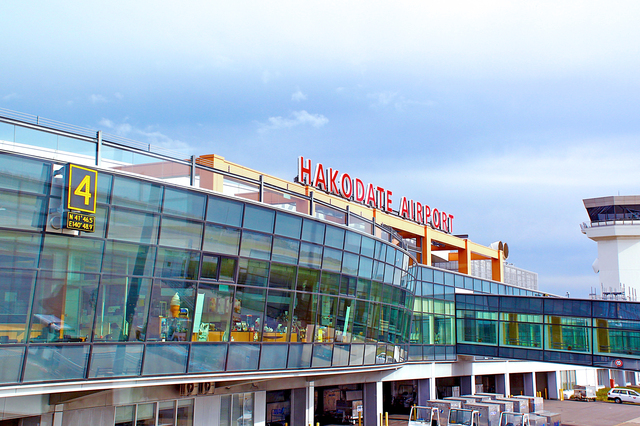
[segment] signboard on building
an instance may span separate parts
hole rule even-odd
[[[95,232],[95,214],[97,206],[97,171],[89,168],[72,164],[68,164],[66,174],[66,180],[64,226],[67,229],[77,230],[87,232]]]

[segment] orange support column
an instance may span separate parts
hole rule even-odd
[[[498,250],[498,258],[492,259],[492,280],[500,282],[504,282],[504,253],[502,250]]]
[[[431,266],[431,242],[430,229],[428,226],[424,226],[424,236],[422,240],[421,248],[422,258],[422,264],[429,266]]]
[[[465,239],[465,249],[458,249],[458,272],[469,275],[471,272],[471,252],[468,246],[469,240]]]

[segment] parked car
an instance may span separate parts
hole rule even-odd
[[[615,401],[617,403],[629,402],[636,403],[640,403],[640,393],[635,390],[622,388],[613,388],[607,392],[607,399]]]

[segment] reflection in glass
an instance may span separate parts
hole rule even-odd
[[[4,384],[7,383],[15,383],[19,381],[22,368],[25,347],[4,347],[0,349],[0,363],[2,367],[0,370],[0,383]]]
[[[26,271],[6,269],[0,269],[0,300],[4,301],[0,314],[0,324],[2,324],[0,331],[0,344],[13,343],[25,343],[28,320],[29,306],[31,302],[35,279],[36,271]]]
[[[204,219],[204,210],[206,199],[204,194],[167,187],[165,190],[165,194],[163,208],[163,212],[169,214],[192,219]]]
[[[172,401],[160,401],[158,404],[158,424],[161,425],[172,426],[176,423],[174,422],[176,413],[175,412],[175,401],[171,400]]]
[[[186,373],[188,349],[188,345],[180,344],[147,344],[144,357],[143,375],[148,376],[166,374],[182,374]]]
[[[235,371],[258,370],[258,362],[260,349],[260,345],[246,344],[237,343],[239,344],[230,344],[229,349],[229,354],[227,366],[227,371]]]
[[[290,345],[289,350],[288,365],[288,369],[307,368],[311,365],[311,358],[313,346],[312,344],[301,344],[299,345]]]
[[[287,239],[287,238],[274,237],[273,247],[272,260],[283,263],[296,264],[298,259],[298,254],[300,245],[299,241]]]
[[[239,202],[225,199],[220,197],[210,196],[207,209],[207,221],[241,227],[244,204]]]
[[[136,426],[156,426],[156,403],[148,403],[146,404],[139,404],[137,408],[137,419]]]
[[[105,252],[102,269],[102,273],[115,273],[119,274],[152,276],[155,258],[155,247],[149,246],[106,241],[105,246]]]
[[[269,260],[271,256],[271,236],[247,231],[244,231],[242,234],[240,255],[257,259],[262,259]]]
[[[13,156],[5,154],[0,154],[0,188],[12,189],[22,192],[30,192],[40,194],[47,194],[51,181],[51,164],[45,162]]]
[[[270,345],[262,345],[262,352],[260,360],[260,370],[285,369],[287,365],[287,361],[288,345],[284,344],[274,344]]]
[[[163,217],[162,222],[159,244],[167,246],[189,249],[194,249],[199,250],[201,246],[202,240],[203,227],[202,223],[186,220]]]
[[[103,275],[98,294],[97,307],[97,312],[94,331],[94,341],[144,341],[144,331],[146,327],[147,313],[151,280],[137,277],[124,277]]]
[[[296,279],[296,267],[289,265],[283,265],[272,263],[271,266],[271,271],[269,279],[269,287],[276,288],[293,289],[293,286]]]
[[[128,207],[153,212],[159,212],[164,187],[158,184],[120,176],[114,176],[112,204],[117,206]]]
[[[84,272],[99,272],[101,267],[101,263],[103,251],[103,241],[87,239],[80,239],[66,236],[52,235],[46,235],[40,261],[40,268],[67,271],[65,270]]]
[[[36,234],[23,233],[4,230],[0,230],[0,267],[15,268],[33,268],[37,267],[40,252],[41,236]]]
[[[303,223],[302,236],[302,240],[311,242],[319,244],[323,244],[324,237],[325,225],[322,223],[306,219],[305,219]]]
[[[228,345],[224,344],[198,344],[191,346],[189,366],[189,373],[224,371]]]
[[[200,253],[193,251],[186,251],[175,249],[171,249],[159,248],[156,261],[155,276],[166,278],[174,278],[197,279],[198,274]]]
[[[196,301],[194,323],[193,341],[198,341],[202,342],[206,341],[221,342],[229,341],[230,324],[233,298],[234,287],[228,285],[207,283],[203,282],[199,285]]]
[[[66,345],[55,346],[36,345],[28,347],[23,382],[54,381],[80,379],[84,379],[89,352],[89,345]]]
[[[90,338],[93,325],[99,275],[41,271],[38,276],[36,287],[32,314],[30,334],[30,342],[76,342],[85,341]]]
[[[237,228],[231,228],[223,226],[207,224],[205,228],[205,234],[203,246],[203,250],[217,253],[233,255],[237,255],[239,250],[240,232]]]
[[[337,310],[337,298],[324,295],[320,295],[320,300],[317,324],[314,342],[334,342],[335,325]]]
[[[178,409],[177,407],[177,421],[176,426],[193,426],[194,410],[194,400],[190,399],[184,400],[177,400]]]
[[[135,405],[129,405],[125,406],[117,406],[115,413],[115,422],[114,426],[133,426],[135,421]]]
[[[245,205],[244,228],[264,232],[271,233],[273,232],[275,212],[274,211],[251,205]]]
[[[315,368],[328,367],[331,365],[333,345],[327,344],[321,344],[319,345],[314,345],[313,350],[312,367]]]
[[[120,344],[118,345],[94,345],[91,357],[91,365],[89,373],[89,378],[127,376],[139,376],[141,372],[143,345],[126,345]]]
[[[320,269],[322,260],[322,247],[307,243],[301,243],[299,265],[313,268]]]
[[[323,262],[322,266],[324,270],[335,272],[340,272],[342,268],[342,251],[324,247]]]
[[[155,244],[157,240],[158,232],[158,216],[150,213],[146,213],[136,212],[112,208],[109,223],[109,238],[114,239],[138,243]]]
[[[269,271],[269,262],[250,259],[240,259],[239,261],[238,284],[243,284],[266,287],[267,283],[267,278]]]
[[[0,191],[0,226],[5,227],[23,230],[41,230],[44,224],[45,200],[43,197],[39,197],[23,194],[17,194]]]
[[[293,238],[297,239],[300,238],[301,232],[302,218],[290,214],[279,212],[277,212],[276,219],[275,230],[275,234]]]

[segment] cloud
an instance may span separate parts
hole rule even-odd
[[[107,98],[101,95],[92,94],[89,98],[91,102],[91,103],[96,104],[102,103],[106,103],[108,102]]]
[[[107,132],[120,137],[147,143],[154,147],[170,150],[177,154],[184,155],[190,154],[195,150],[189,144],[183,141],[172,138],[155,129],[152,125],[144,129],[137,128],[128,123],[114,123],[111,119],[103,118],[99,121],[98,125],[109,130]]]
[[[291,98],[293,102],[294,101],[299,102],[307,99],[307,95],[303,93],[300,89],[297,89],[297,91],[293,93]]]
[[[367,98],[374,100],[369,106],[373,108],[379,108],[392,107],[399,111],[403,110],[408,106],[434,106],[436,103],[432,101],[419,101],[407,99],[396,91],[397,92],[387,91],[367,94]]]
[[[329,122],[328,118],[321,114],[311,114],[304,110],[299,111],[294,111],[289,118],[281,117],[282,116],[268,118],[268,123],[260,123],[258,131],[262,133],[272,130],[295,127],[301,125],[310,125],[315,128],[319,128],[325,125]]]
[[[16,92],[12,93],[11,93],[4,96],[2,98],[3,101],[9,101],[17,98],[19,97]]]
[[[123,96],[120,92],[116,92],[115,94],[114,92],[114,96],[115,98],[120,100],[124,98],[124,94]]]

